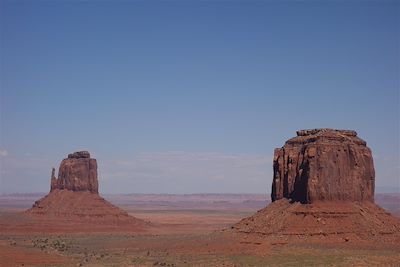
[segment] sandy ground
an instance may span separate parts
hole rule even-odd
[[[215,209],[209,204],[216,200],[214,195],[211,201],[198,200],[185,202],[181,199],[176,202],[163,200],[161,204],[153,201],[134,203],[124,200],[120,207],[136,217],[152,223],[145,229],[119,229],[98,224],[94,221],[88,225],[75,221],[57,221],[35,220],[19,213],[26,208],[20,206],[21,202],[14,207],[8,202],[7,206],[0,207],[0,266],[400,266],[400,244],[384,242],[328,242],[322,239],[305,242],[285,242],[278,239],[271,240],[261,235],[250,235],[236,234],[224,229],[230,229],[230,226],[259,209],[261,202],[244,200],[240,201],[219,199]]]

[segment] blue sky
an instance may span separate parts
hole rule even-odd
[[[272,156],[274,147],[279,147],[299,129],[322,127],[353,129],[371,146],[375,161],[377,186],[399,191],[400,168],[399,115],[400,5],[398,1],[107,1],[1,1],[1,50],[0,193],[25,192],[46,192],[49,188],[50,171],[69,153],[78,149],[87,149],[98,159],[101,193],[166,193],[231,192],[261,193],[269,191],[272,177]]]

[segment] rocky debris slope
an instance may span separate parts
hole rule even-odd
[[[351,239],[400,241],[400,223],[398,218],[394,217],[374,203],[374,187],[375,179],[373,161],[370,149],[366,146],[366,142],[357,137],[357,132],[348,130],[315,129],[298,131],[297,136],[287,141],[283,147],[275,150],[273,169],[274,173],[271,198],[273,202],[264,209],[232,226],[233,231],[248,234],[260,234],[280,239],[301,240],[312,238],[326,238],[347,240]]]
[[[287,198],[304,203],[312,203],[318,201],[338,200],[351,201],[373,201],[374,195],[374,190],[375,174],[371,150],[366,146],[366,142],[358,137],[356,131],[344,130],[322,129],[315,129],[311,130],[302,130],[297,132],[297,136],[287,141],[282,148],[275,149],[273,165],[274,176],[273,180],[271,197],[273,201],[284,198]]]
[[[302,204],[299,202],[292,202],[288,199],[282,199],[272,203],[252,216],[244,219],[231,228],[243,233],[261,234],[267,236],[278,237],[282,239],[297,239],[328,238],[336,240],[367,240],[376,238],[383,239],[391,239],[395,236],[399,237],[400,231],[400,227],[399,220],[383,209],[371,202],[345,202],[341,201],[337,202],[320,202],[309,204]]]
[[[96,217],[97,218],[126,218],[130,217],[128,213],[113,205],[98,195],[83,191],[76,192],[69,190],[60,190],[56,189],[43,198],[35,202],[32,208],[28,212],[36,215],[70,217],[76,216],[82,218]]]

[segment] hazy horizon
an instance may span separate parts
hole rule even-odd
[[[399,192],[400,168],[400,63],[399,1],[318,2],[314,1],[220,1],[5,1],[0,2],[1,32],[0,69],[0,194],[24,192],[47,192],[50,185],[51,167],[56,168],[69,153],[79,150],[87,150],[98,160],[100,193],[264,193],[270,190],[272,179],[272,160],[274,148],[280,147],[300,129],[317,128],[354,129],[371,149],[376,169],[376,187]]]
[[[269,199],[271,192],[269,191],[265,191],[267,192],[259,193],[242,193],[238,192],[234,193],[224,192],[217,193],[219,192],[200,192],[194,193],[190,192],[186,193],[161,193],[143,192],[139,193],[137,192],[115,193],[104,193],[100,192],[101,195],[215,195],[213,194],[218,195],[218,194],[225,195],[266,195]],[[397,188],[387,187],[378,187],[376,188],[375,189],[375,194],[400,194],[399,190]],[[48,191],[26,192],[18,192],[0,193],[0,196],[15,195],[19,195],[40,194],[44,195],[48,194],[50,188],[48,188]]]

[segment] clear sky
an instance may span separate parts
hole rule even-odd
[[[166,193],[231,192],[258,193],[269,192],[272,179],[272,157],[274,148],[279,147],[299,129],[322,127],[355,129],[373,150],[378,190],[399,191],[400,167],[399,121],[400,1],[131,1],[1,1],[1,94],[0,193],[27,192],[45,192],[49,190],[51,167],[56,167],[67,154],[80,149],[88,149],[98,161],[101,193]]]

